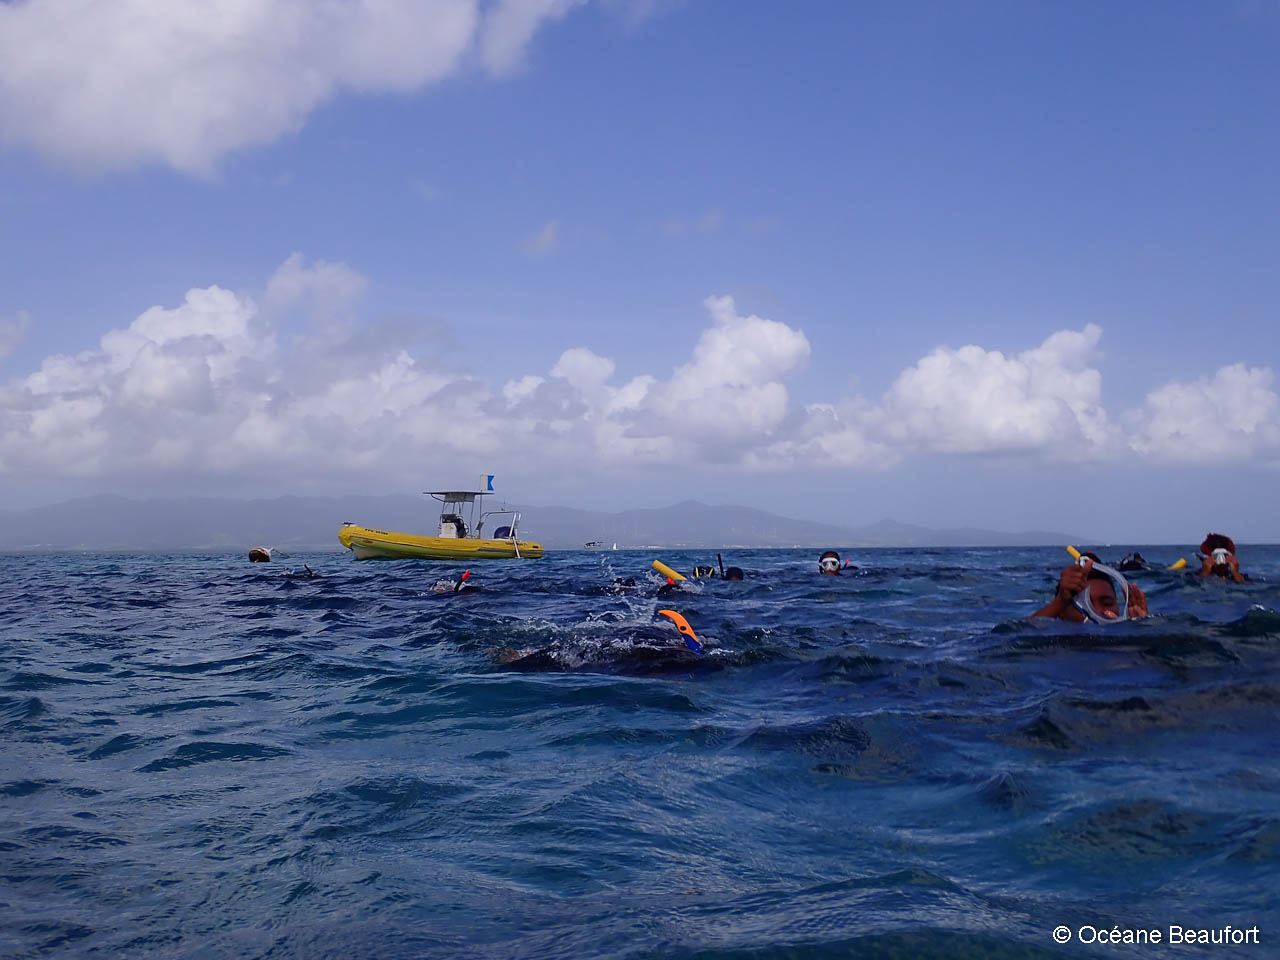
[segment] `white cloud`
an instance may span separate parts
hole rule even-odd
[[[485,18],[480,39],[481,57],[487,68],[496,73],[505,73],[520,66],[526,46],[540,25],[545,22],[562,18],[575,7],[583,5],[587,0],[499,0]]]
[[[907,449],[961,454],[1036,451],[1076,458],[1100,452],[1108,442],[1107,414],[1101,404],[1101,373],[1087,365],[1101,337],[1101,328],[1090,323],[1083,331],[1059,331],[1035,348],[1012,356],[971,345],[956,349],[940,347],[903,372],[887,392],[876,415],[884,437]]]
[[[564,352],[550,372],[553,377],[562,378],[583,398],[593,407],[606,406],[613,393],[607,385],[615,370],[614,360],[598,355],[586,348],[573,348]]]
[[[480,462],[495,470],[518,462],[526,469],[576,468],[594,472],[678,464],[683,471],[724,464],[755,471],[794,471],[822,467],[880,469],[915,454],[1131,457],[1234,463],[1280,456],[1280,409],[1271,371],[1236,365],[1203,380],[1162,386],[1123,419],[1123,434],[1101,407],[1101,375],[1091,365],[1102,332],[1095,326],[1053,334],[1038,347],[1011,355],[978,347],[938,348],[902,372],[879,400],[856,396],[795,409],[787,384],[801,372],[813,348],[804,332],[779,321],[739,312],[731,296],[707,298],[708,323],[687,359],[662,374],[643,373],[619,380],[616,360],[581,346],[564,350],[548,372],[523,372],[495,385],[427,358],[355,324],[329,324],[286,338],[277,323],[290,305],[323,312],[337,301],[353,314],[366,280],[346,264],[307,261],[294,253],[272,275],[259,299],[215,287],[191,290],[176,307],[153,306],[82,353],[48,356],[37,370],[0,387],[0,472],[30,482],[67,477],[117,485],[145,479],[190,490],[219,491],[246,476],[254,489],[296,490],[301,477],[332,487],[366,485],[372,470],[382,487],[414,486],[433,465]]]
[[[188,174],[209,177],[226,154],[298,132],[314,109],[345,91],[361,94],[410,93],[460,70],[479,43],[481,60],[495,73],[513,68],[541,23],[564,16],[578,0],[500,0],[482,20],[480,0],[332,0],[312,3],[289,0],[117,0],[108,4],[71,0],[30,0],[0,4],[0,139],[30,147],[61,164],[93,173],[161,163]]]
[[[877,436],[876,426],[884,420],[882,415],[868,400],[853,397],[835,404],[819,403],[808,405],[790,426],[786,436],[772,443],[751,451],[746,459],[747,465],[764,470],[784,471],[806,466],[835,467],[850,467],[862,470],[876,470],[896,465],[902,458],[902,451],[889,445]]]
[[[516,380],[508,381],[502,388],[502,395],[509,405],[513,406],[532,397],[540,386],[545,382],[545,378],[535,375],[527,375]]]
[[[780,379],[799,368],[810,351],[805,335],[777,321],[738,314],[730,297],[707,299],[712,321],[687,361],[664,379],[644,373],[615,386],[615,361],[582,347],[566,349],[547,374],[524,374],[498,387],[387,345],[356,349],[330,329],[284,341],[255,299],[216,287],[191,290],[176,308],[152,307],[126,327],[106,333],[95,349],[47,358],[40,369],[5,386],[0,394],[0,469],[25,476],[87,476],[119,482],[142,476],[196,476],[215,488],[221,479],[249,473],[264,483],[315,473],[340,482],[376,468],[387,482],[417,483],[425,462],[479,457],[496,466],[506,458],[541,464],[585,463],[607,468],[630,464],[740,460],[757,444],[769,441],[787,413],[787,392]],[[272,276],[261,300],[281,305],[328,294],[350,298],[363,289],[364,279],[344,264],[308,263],[295,253]]]
[[[647,408],[660,417],[663,430],[714,444],[752,436],[767,436],[781,424],[787,413],[788,394],[782,380],[800,368],[809,356],[810,346],[805,334],[784,324],[753,315],[739,316],[732,297],[709,297],[703,302],[714,320],[695,346],[692,361],[677,368],[668,382],[650,390]]]
[[[217,287],[190,291],[179,308],[151,307],[126,328],[104,334],[96,350],[47,357],[38,371],[11,383],[0,391],[0,462],[5,470],[40,476],[98,476],[145,471],[153,466],[171,464],[182,451],[190,453],[184,466],[200,466],[202,445],[228,431],[248,407],[261,398],[275,350],[274,336],[258,324],[253,302]]]
[[[1106,456],[1113,446],[1113,431],[1101,402],[1101,372],[1089,366],[1103,331],[1092,323],[1080,331],[1059,331],[1037,347],[1012,356],[971,345],[956,349],[940,346],[900,374],[879,402],[856,396],[833,403],[812,404],[788,424],[788,436],[751,452],[750,463],[761,468],[786,469],[805,464],[876,469],[892,466],[911,453],[931,453],[961,455],[1020,454],[1056,459]]]
[[[558,246],[559,236],[559,226],[558,221],[553,219],[549,221],[537,232],[525,238],[522,242],[521,247],[528,256],[537,258],[546,256],[555,251]]]
[[[3,360],[11,354],[23,340],[30,327],[31,318],[27,312],[19,310],[13,318],[7,319],[0,318],[0,360]]]
[[[1126,417],[1130,430],[1129,446],[1135,451],[1158,460],[1218,464],[1227,467],[1243,461],[1280,459],[1280,397],[1271,389],[1274,378],[1273,370],[1236,364],[1219,369],[1211,378],[1201,378],[1191,382],[1171,382],[1148,393],[1143,406]]]
[[[293,252],[268,280],[263,303],[273,310],[304,309],[313,314],[329,315],[348,308],[364,293],[367,279],[344,263],[332,263],[322,260],[316,261],[308,268],[301,253]]]

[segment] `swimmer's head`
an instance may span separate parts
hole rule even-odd
[[[1088,563],[1085,587],[1075,598],[1074,605],[1087,619],[1101,623],[1125,621],[1129,618],[1129,589],[1127,581],[1119,572],[1105,565]]]
[[[725,579],[739,581],[743,580],[744,576],[742,569],[737,567],[728,567],[725,572]]]
[[[1222,549],[1233,555],[1237,552],[1233,539],[1220,533],[1208,533],[1200,546],[1200,553],[1207,556],[1212,554],[1217,550]]]
[[[823,552],[818,561],[819,572],[824,575],[835,575],[839,573],[841,566],[841,562],[839,554],[834,550]]]

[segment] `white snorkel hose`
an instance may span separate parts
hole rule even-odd
[[[1112,624],[1129,619],[1129,590],[1127,581],[1120,572],[1109,566],[1094,561],[1082,555],[1074,546],[1068,545],[1066,550],[1075,560],[1078,565],[1089,567],[1091,573],[1096,571],[1108,577],[1112,582],[1119,612],[1115,618],[1106,617],[1094,608],[1087,582],[1084,588],[1074,597],[1072,602],[1076,609],[1092,622],[1103,624]]]

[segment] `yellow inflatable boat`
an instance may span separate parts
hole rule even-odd
[[[438,533],[433,536],[397,532],[371,528],[348,522],[339,531],[338,538],[341,544],[352,551],[356,559],[426,559],[449,560],[498,559],[532,559],[542,557],[544,552],[541,543],[517,539],[517,531],[520,515],[517,511],[506,509],[478,512],[479,499],[492,493],[490,477],[490,491],[432,491],[427,493],[442,503]],[[484,527],[495,517],[508,518],[506,522],[496,521],[492,536],[483,536]]]

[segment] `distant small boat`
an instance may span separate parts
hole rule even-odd
[[[602,549],[604,545],[602,541],[592,540],[584,543],[584,549]]]

